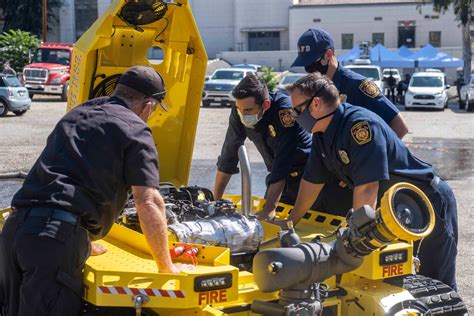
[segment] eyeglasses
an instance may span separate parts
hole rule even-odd
[[[293,111],[298,115],[300,115],[309,105],[313,100],[314,98],[318,96],[325,86],[327,84],[324,84],[314,93],[312,97],[293,107]]]

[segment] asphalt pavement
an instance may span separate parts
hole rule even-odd
[[[411,132],[403,139],[417,157],[434,165],[441,176],[446,179],[454,191],[458,202],[459,236],[457,272],[459,292],[472,312],[474,311],[474,271],[470,262],[474,256],[474,248],[472,242],[474,238],[474,189],[474,114],[458,110],[457,102],[450,102],[449,108],[442,112],[424,110],[403,112]],[[0,174],[8,172],[27,171],[33,164],[45,145],[46,139],[56,123],[66,111],[66,104],[54,98],[35,97],[31,110],[19,118],[11,113],[6,117],[0,118]],[[199,121],[189,184],[212,188],[216,169],[215,164],[224,139],[230,108],[202,108]],[[262,160],[253,144],[247,142],[253,175],[253,194],[261,197],[265,190],[265,177],[267,172]],[[21,180],[0,180],[0,208],[8,206],[14,193],[21,184]],[[234,175],[228,187],[228,193],[240,193],[240,175]]]

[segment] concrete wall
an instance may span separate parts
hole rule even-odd
[[[418,9],[416,4],[386,4],[382,5],[350,5],[328,6],[293,6],[290,10],[289,18],[290,32],[290,47],[295,49],[300,35],[309,28],[320,27],[333,34],[336,48],[341,48],[341,33],[354,33],[354,46],[363,41],[372,41],[372,33],[383,32],[385,39],[385,46],[389,48],[398,47],[398,21],[416,21],[415,38],[415,47],[420,47],[429,42],[429,31],[441,31],[441,46],[448,47],[460,47],[462,44],[461,31],[458,27],[458,22],[454,20],[454,14],[452,10],[447,12],[443,15],[433,12],[432,5],[423,5]],[[424,15],[437,15],[440,19],[427,19]],[[382,21],[375,21],[374,17],[382,17]],[[313,19],[321,19],[321,22],[314,22]]]
[[[74,43],[76,39],[75,36],[75,19],[74,0],[64,0],[63,5],[60,9],[59,14],[60,36],[60,41],[66,43]]]
[[[236,44],[241,42],[244,51],[248,50],[248,32],[242,30],[248,29],[252,30],[265,29],[284,29],[280,34],[280,50],[289,50],[289,35],[288,31],[289,23],[289,9],[292,4],[293,0],[234,0],[236,4],[235,7],[235,31],[234,35]],[[237,46],[234,50],[238,50]]]
[[[111,4],[112,0],[97,0],[97,6],[98,16],[100,17],[105,11],[109,6]]]
[[[248,30],[277,29],[282,29],[280,36],[280,45],[281,49],[285,50],[289,49],[289,34],[288,32],[289,20],[288,12],[293,0],[190,0],[191,7],[208,54],[210,58],[214,58],[217,53],[224,51],[231,51],[248,50]]]
[[[213,58],[218,52],[233,50],[235,49],[234,36],[234,0],[190,0],[191,8],[203,40],[209,58]]]

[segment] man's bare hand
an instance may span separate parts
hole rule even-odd
[[[282,220],[277,220],[269,221],[269,223],[279,226],[283,229],[286,230],[288,229],[288,220],[286,219]]]
[[[92,256],[96,256],[104,254],[106,251],[107,253],[107,248],[104,246],[96,243],[92,243],[91,241],[91,251],[90,255]]]
[[[256,214],[257,215],[257,219],[261,221],[270,221],[274,219],[276,214],[275,211],[272,211],[269,213],[261,211]]]
[[[193,270],[195,268],[193,265],[187,264],[175,263],[177,264],[172,264],[170,267],[164,268],[159,269],[159,272],[164,273],[178,274],[183,271],[189,270]]]

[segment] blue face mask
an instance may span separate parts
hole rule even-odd
[[[242,114],[238,109],[237,112],[243,125],[248,128],[254,128],[256,124],[260,121],[263,116],[259,116],[259,114],[247,115]]]
[[[314,118],[311,114],[308,106],[300,115],[295,118],[296,122],[305,130],[311,133],[312,133],[312,130],[317,122],[326,118],[332,115],[336,112],[336,110],[319,118]]]

